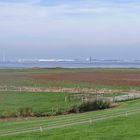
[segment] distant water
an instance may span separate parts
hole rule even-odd
[[[82,61],[78,62],[80,61],[76,62],[21,62],[23,63],[15,62],[0,62],[0,68],[2,69],[7,68],[11,69],[9,68],[32,68],[36,67],[45,68],[54,68],[58,67],[63,68],[140,68],[140,64],[139,60],[138,62],[115,62],[109,61],[109,62],[104,61],[100,61],[94,62]]]

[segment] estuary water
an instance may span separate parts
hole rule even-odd
[[[25,68],[58,68],[56,67],[63,68],[140,68],[140,61],[136,62],[135,61],[131,62],[124,62],[102,61],[88,62],[90,61],[81,61],[65,62],[59,62],[53,61],[55,62],[0,62],[0,68],[3,69],[8,69]]]

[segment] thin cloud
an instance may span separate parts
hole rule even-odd
[[[5,2],[1,2],[0,0],[0,17],[6,17],[4,18],[14,17],[21,18],[23,17],[24,19],[29,18],[36,18],[34,17],[41,18],[45,18],[50,17],[51,19],[57,17],[58,20],[60,16],[61,20],[63,16],[67,17],[73,15],[71,16],[83,15],[95,16],[106,15],[104,16],[116,15],[120,16],[121,15],[138,15],[140,12],[140,6],[138,6],[138,2],[124,3],[126,4],[119,3],[115,3],[103,1],[91,1],[89,0],[85,2],[86,1],[79,1],[66,3],[62,4],[58,4],[53,6],[48,4],[48,5],[39,4],[43,1],[39,0],[24,0],[21,2],[17,1]]]
[[[41,2],[43,0],[0,0],[1,5],[3,3],[17,4],[21,3],[22,4],[36,4]]]

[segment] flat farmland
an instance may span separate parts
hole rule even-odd
[[[114,71],[108,71],[110,72],[104,71],[103,71],[85,72],[87,71],[83,72],[82,72],[64,73],[42,74],[34,74],[33,73],[32,78],[36,80],[56,81],[70,83],[87,83],[97,85],[102,85],[119,86],[140,86],[140,72],[132,72]]]
[[[89,69],[67,69],[57,68],[49,69],[51,68],[45,69],[36,68],[34,69],[19,69],[11,70],[0,70],[0,86],[4,86],[29,87],[44,87],[49,88],[53,87],[68,88],[78,88],[76,87],[85,88],[107,88],[132,89],[140,89],[140,69]]]

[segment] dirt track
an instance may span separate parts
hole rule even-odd
[[[87,88],[43,88],[27,87],[23,87],[7,86],[0,86],[0,91],[11,91],[26,92],[60,92],[75,93],[115,93],[117,92],[120,93],[124,91],[120,90],[109,90],[107,89],[108,90],[102,89],[104,90],[98,90],[98,91],[95,89],[89,88],[91,89]]]
[[[120,86],[140,86],[140,72],[124,72],[114,71],[112,72],[82,72],[68,73],[50,74],[33,74],[31,77],[36,80],[43,80],[47,82],[48,81],[54,81],[70,83],[87,83],[99,85],[103,85]]]

